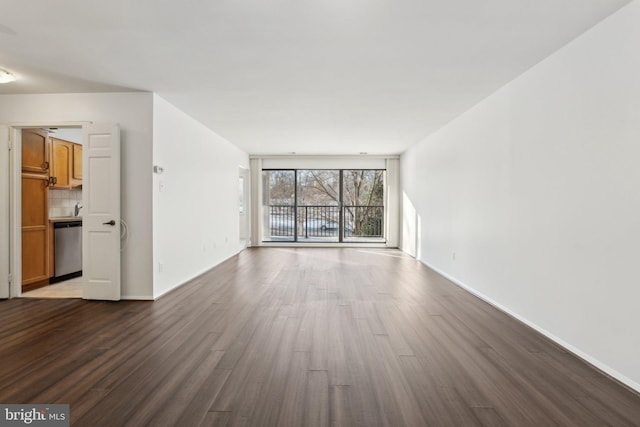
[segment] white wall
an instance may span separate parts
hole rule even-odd
[[[121,205],[122,217],[129,224],[130,238],[122,257],[122,298],[152,298],[152,228],[150,223],[152,203],[151,191],[152,181],[151,167],[152,153],[152,95],[148,93],[105,93],[103,94],[54,94],[32,95],[0,95],[0,123],[11,124],[57,124],[65,122],[92,121],[98,123],[119,123],[121,130],[121,168],[122,174]]]
[[[159,296],[218,264],[238,252],[239,244],[239,214],[238,197],[239,167],[249,168],[248,155],[155,94],[153,98],[154,137],[153,161],[164,168],[164,173],[153,175],[153,234],[154,296]]]
[[[406,214],[403,234],[410,236],[421,223],[417,249],[421,260],[543,331],[593,363],[640,391],[640,271],[637,267],[640,254],[640,1],[634,1],[433,135],[408,150],[402,157],[402,177]]]

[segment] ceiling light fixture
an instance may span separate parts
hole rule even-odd
[[[4,69],[0,68],[0,84],[12,82],[16,80],[15,76],[8,71]]]

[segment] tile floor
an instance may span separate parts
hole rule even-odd
[[[78,277],[70,280],[50,285],[31,291],[22,294],[22,297],[29,298],[82,298],[82,277]]]

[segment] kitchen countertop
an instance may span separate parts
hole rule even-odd
[[[52,223],[62,222],[66,222],[77,221],[82,222],[82,216],[68,216],[66,217],[50,217],[49,220]]]

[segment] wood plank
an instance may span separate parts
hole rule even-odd
[[[277,355],[266,373],[260,393],[261,398],[255,402],[255,409],[251,414],[251,423],[267,425],[278,425],[278,421],[281,409],[284,403],[284,396],[287,384],[287,380],[291,369],[294,353],[292,349],[299,326],[300,321],[296,318],[288,318],[285,323],[283,335],[278,345]]]
[[[306,402],[304,406],[306,414],[304,425],[310,427],[325,427],[329,425],[330,419],[329,396],[329,383],[327,371],[310,370],[307,374],[307,381],[305,393],[306,397]]]
[[[309,353],[302,351],[294,351],[293,355],[287,376],[287,382],[282,397],[282,401],[278,420],[276,425],[287,426],[298,426],[305,425],[306,418],[304,413],[308,408],[304,405],[307,403],[306,396],[306,391],[308,380]]]
[[[201,427],[224,427],[230,424],[232,412],[228,412],[212,411],[207,413],[203,421],[198,425]],[[154,425],[160,425],[159,423]]]
[[[586,426],[635,425],[640,417],[640,396],[516,320],[490,306],[398,251],[321,248],[264,248],[246,250],[154,302],[125,301],[114,303],[74,300],[43,300],[19,299],[0,301],[0,401],[10,403],[70,403],[72,425],[237,426],[243,425],[448,426],[574,425]]]

